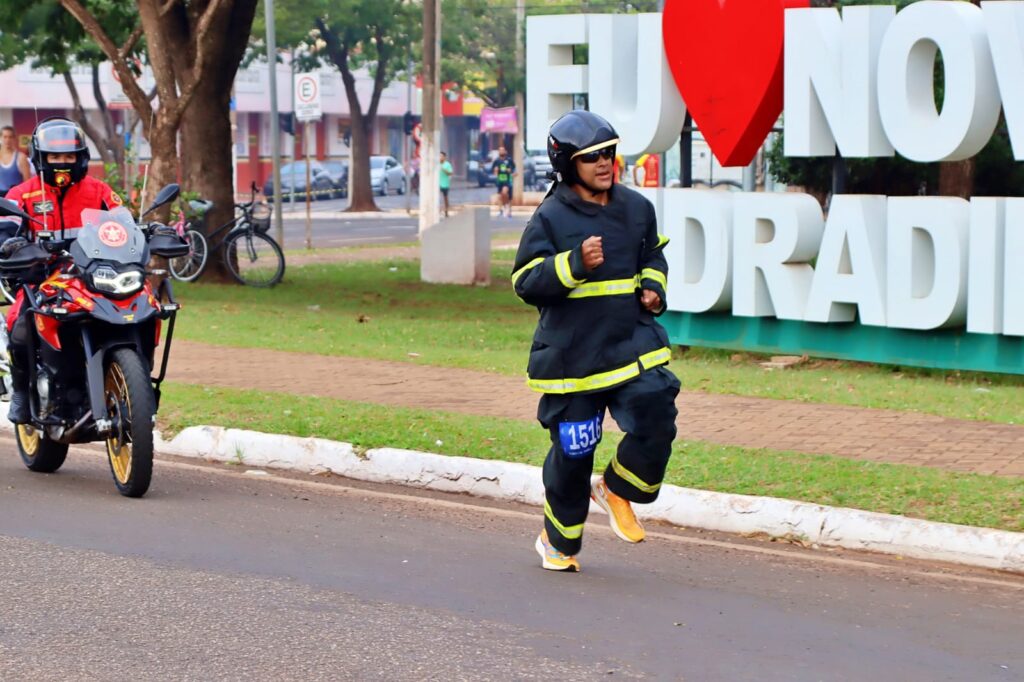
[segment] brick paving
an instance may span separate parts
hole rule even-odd
[[[683,392],[678,399],[680,438],[729,445],[842,456],[862,460],[920,465],[959,471],[1024,477],[1024,426],[942,418],[917,413],[692,392]],[[238,349],[177,341],[174,347],[168,378],[175,382],[320,396],[354,401],[528,420],[535,419],[537,396],[526,388],[522,379],[482,372],[405,363],[255,349]]]

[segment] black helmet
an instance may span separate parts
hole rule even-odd
[[[59,187],[66,187],[82,179],[87,173],[90,156],[84,133],[79,125],[68,119],[60,117],[53,117],[44,120],[38,124],[33,132],[29,149],[29,155],[35,165],[42,173],[44,181],[48,184]],[[73,153],[77,156],[73,164],[51,164],[46,160],[49,153]]]
[[[600,116],[586,110],[574,110],[560,117],[550,128],[548,139],[548,153],[553,169],[560,175],[562,180],[570,184],[575,184],[578,180],[573,159],[578,155],[614,146],[619,142],[619,137],[612,125]]]

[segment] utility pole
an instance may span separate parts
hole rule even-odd
[[[517,120],[517,130],[514,141],[514,148],[512,156],[516,171],[513,177],[512,200],[513,205],[523,205],[524,179],[524,127],[525,122],[523,94],[520,87],[515,94],[515,104]],[[525,67],[524,58],[523,25],[525,21],[525,0],[516,0],[515,55],[517,73],[522,73]]]
[[[424,0],[423,5],[423,83],[422,150],[420,164],[421,173],[419,201],[420,210],[419,223],[419,235],[439,221],[439,182],[438,175],[441,113],[440,98],[440,71],[441,0]]]
[[[271,122],[272,161],[275,228],[278,244],[284,245],[280,167],[280,125],[277,98],[276,63],[276,41],[274,11],[274,0],[265,0],[265,14],[267,53],[269,68],[268,72],[269,78]]]
[[[291,92],[291,118],[290,151],[289,155],[291,159],[290,169],[291,173],[290,184],[290,199],[289,203],[291,210],[294,210],[295,194],[295,185],[296,139],[297,127],[298,123],[295,117],[295,50],[293,47],[290,54]],[[308,188],[308,178],[307,180],[307,190]]]

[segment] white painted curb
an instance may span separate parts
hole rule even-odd
[[[878,552],[1024,573],[1024,533],[1019,533],[918,520],[899,516],[832,507],[775,498],[719,493],[665,485],[656,503],[638,507],[638,516],[682,526],[743,534],[763,534],[800,540],[806,543]],[[387,448],[374,449],[360,454],[350,444],[314,438],[303,438],[205,426],[186,428],[170,442],[157,438],[157,451],[180,456],[244,463],[248,466],[289,469],[309,473],[329,472],[359,480],[403,485],[439,491],[460,493],[539,506],[544,503],[540,468],[522,464],[442,455]]]

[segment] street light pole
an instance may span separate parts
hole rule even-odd
[[[272,162],[275,227],[278,243],[284,245],[280,167],[280,127],[277,97],[276,62],[276,41],[274,11],[274,0],[265,0],[265,12],[267,55],[269,64],[269,80],[271,119]]]

